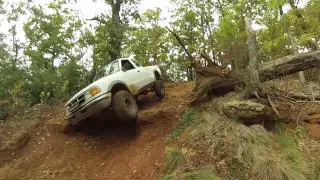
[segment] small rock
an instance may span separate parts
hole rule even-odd
[[[88,146],[89,144],[90,143],[86,142],[85,141],[84,146]]]

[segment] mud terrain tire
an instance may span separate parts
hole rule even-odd
[[[162,80],[156,80],[154,86],[154,91],[156,96],[162,99],[163,98],[165,97],[165,86]]]
[[[125,121],[132,124],[136,124],[137,117],[138,111],[138,107],[135,100],[134,99],[130,93],[124,90],[120,90],[113,95],[112,100],[112,105],[115,112],[117,116],[120,120]]]

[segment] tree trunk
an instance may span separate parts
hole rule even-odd
[[[121,25],[120,13],[121,5],[123,2],[123,0],[107,0],[107,3],[110,4],[112,11],[112,23],[110,31],[110,45],[112,45],[108,51],[110,56],[111,56],[111,61],[112,61],[119,58],[120,57],[121,49],[121,45],[123,38],[123,31]]]
[[[249,59],[248,71],[249,75],[247,86],[246,88],[247,88],[249,95],[257,95],[258,92],[262,90],[262,86],[259,80],[258,63],[256,45],[256,40],[254,32],[251,26],[251,21],[247,16],[245,19],[246,26],[246,30],[248,37],[247,42],[248,40]]]
[[[296,43],[296,39],[292,36],[290,32],[289,33],[289,37],[291,44],[291,46],[294,52],[294,54],[298,54],[298,48]],[[306,82],[304,73],[303,71],[299,71],[298,73],[299,77],[301,83],[305,83]]]

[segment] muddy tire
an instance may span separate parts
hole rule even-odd
[[[138,107],[135,100],[130,93],[124,90],[120,90],[113,95],[112,100],[112,105],[115,112],[117,116],[120,120],[125,121],[131,124],[135,125],[136,123],[138,111]]]
[[[165,86],[162,80],[156,80],[154,86],[154,91],[156,96],[162,99],[163,98],[165,97]]]

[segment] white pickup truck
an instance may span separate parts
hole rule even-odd
[[[66,103],[65,108],[69,122],[74,126],[83,120],[94,116],[98,116],[105,110],[111,108],[113,109],[119,119],[133,123],[136,123],[138,108],[136,101],[139,95],[146,94],[151,91],[154,91],[157,97],[162,98],[165,96],[165,88],[162,80],[161,79],[161,72],[158,66],[152,66],[142,67],[136,60],[129,58],[121,58],[110,63],[99,72],[98,72],[94,82],[86,87],[76,94]]]

